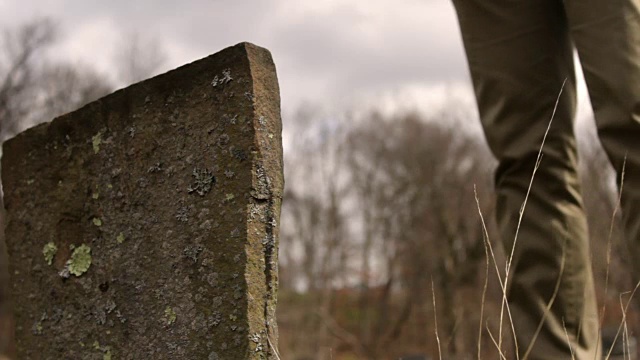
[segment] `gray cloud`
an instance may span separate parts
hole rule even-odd
[[[10,25],[38,16],[48,15],[59,20],[67,34],[65,56],[82,58],[108,69],[110,59],[105,59],[117,41],[135,30],[146,36],[158,38],[167,48],[170,60],[167,67],[175,67],[241,41],[250,41],[271,49],[277,64],[285,108],[294,108],[303,101],[329,103],[356,95],[360,96],[422,85],[426,88],[448,83],[466,83],[467,73],[453,9],[448,0],[327,0],[323,1],[261,0],[250,1],[228,0],[192,0],[188,1],[144,0],[79,1],[63,0],[0,1],[0,23]]]

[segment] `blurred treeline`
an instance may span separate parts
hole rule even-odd
[[[278,314],[281,359],[393,359],[414,354],[438,358],[438,339],[444,359],[495,358],[499,355],[491,338],[498,336],[501,291],[492,257],[487,257],[487,240],[496,254],[497,267],[503,273],[504,257],[493,220],[492,173],[496,165],[482,138],[469,124],[478,122],[473,111],[453,102],[442,111],[426,114],[414,112],[388,114],[371,109],[355,109],[349,112],[326,111],[331,103],[321,107],[304,106],[293,114],[284,114],[286,191],[282,211],[280,250],[280,280]],[[56,60],[51,51],[62,35],[53,21],[41,19],[5,31],[0,39],[0,142],[35,123],[49,120],[111,92],[116,88],[152,76],[165,63],[161,44],[130,35],[113,54],[118,73],[106,76],[89,67]],[[621,241],[614,212],[616,201],[614,176],[591,127],[578,127],[584,196],[590,225],[593,262],[600,305],[607,304],[604,324],[617,324],[621,320],[619,294],[633,288],[627,273],[625,244]],[[607,241],[613,220],[611,257],[607,256]],[[485,239],[479,213],[486,221],[489,237]],[[609,288],[605,296],[604,285],[607,267],[609,271]]]
[[[65,34],[54,20],[47,18],[42,18],[11,28],[0,29],[0,142],[24,129],[40,122],[49,121],[57,116],[76,109],[113,91],[116,87],[130,84],[154,75],[167,59],[160,44],[152,39],[145,39],[135,33],[125,35],[114,52],[112,62],[118,70],[116,74],[102,74],[86,64],[61,60],[56,47]]]
[[[472,130],[479,120],[471,109],[466,111],[454,102],[443,111],[430,114],[407,113],[387,115],[374,111],[358,111],[359,115],[329,116],[318,110],[304,109],[289,119],[289,151],[285,151],[286,190],[283,208],[280,253],[280,283],[278,313],[281,351],[284,359],[395,359],[411,355],[423,355],[435,359],[439,357],[436,324],[443,359],[500,358],[491,336],[498,342],[501,292],[492,256],[487,257],[480,213],[484,217],[499,269],[503,274],[505,259],[493,217],[493,171],[496,165],[481,134]],[[607,305],[602,325],[617,327],[621,319],[620,294],[632,290],[625,250],[614,211],[616,204],[615,176],[600,146],[592,126],[588,123],[577,126],[581,159],[581,171],[584,200],[590,227],[593,264],[600,305]],[[634,307],[626,319],[632,332],[637,319]],[[509,343],[510,330],[505,319],[502,343]],[[609,289],[605,295],[604,287],[607,267],[609,271]],[[611,256],[606,255],[611,231]],[[488,278],[486,300],[482,295]],[[482,337],[478,348],[479,331],[482,327]]]

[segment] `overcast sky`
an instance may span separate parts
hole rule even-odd
[[[293,111],[305,103],[345,108],[364,103],[388,108],[436,110],[454,102],[461,102],[473,107],[467,69],[454,10],[449,0],[129,0],[0,0],[0,26],[5,28],[39,17],[48,16],[58,21],[64,32],[63,42],[55,49],[56,55],[74,62],[90,64],[106,74],[114,74],[113,53],[122,40],[136,31],[144,37],[157,39],[166,50],[168,60],[162,70],[168,70],[200,58],[242,41],[249,41],[271,50],[278,69],[284,112]]]
[[[425,97],[424,101],[460,87],[468,87],[466,67],[452,4],[447,0],[193,0],[184,1],[150,0],[99,0],[0,0],[0,23],[4,28],[46,15],[58,21],[64,32],[63,42],[56,50],[59,56],[97,66],[103,72],[112,73],[113,52],[123,38],[134,32],[159,40],[169,56],[164,70],[179,66],[243,41],[249,41],[271,50],[279,73],[284,109],[293,110],[303,102],[320,103],[336,103],[393,101],[401,95],[405,103],[418,100],[404,99]]]

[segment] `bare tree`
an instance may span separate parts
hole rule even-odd
[[[1,43],[0,62],[0,143],[24,128],[43,121],[48,121],[59,115],[75,109],[110,92],[113,88],[106,79],[87,67],[51,61],[47,56],[47,51],[61,36],[57,25],[49,18],[38,19],[13,29],[6,29]]]
[[[429,121],[413,114],[388,118],[374,113],[361,122],[349,117],[326,124],[303,120],[310,134],[296,137],[287,164],[289,191],[283,205],[282,249],[288,253],[284,258],[283,276],[292,284],[295,276],[308,286],[307,312],[317,315],[295,325],[313,332],[314,336],[298,331],[290,342],[295,349],[290,354],[293,359],[307,352],[309,358],[327,358],[326,350],[349,351],[361,358],[373,359],[397,357],[401,348],[435,349],[435,343],[425,346],[424,339],[433,338],[432,310],[427,310],[424,304],[430,304],[430,279],[434,278],[441,307],[437,313],[448,340],[447,355],[463,354],[474,345],[475,333],[462,335],[476,317],[478,303],[464,307],[458,296],[464,288],[478,289],[478,268],[484,261],[484,248],[473,195],[473,185],[477,182],[480,193],[487,194],[490,188],[490,170],[494,163],[485,147],[473,137],[444,124],[455,120],[445,113]],[[286,322],[294,322],[293,316],[281,312]],[[483,207],[488,214],[491,203],[487,197]],[[412,336],[406,336],[407,329],[418,328]],[[281,308],[294,308],[284,304]]]
[[[318,122],[315,110],[304,109],[295,115],[299,123],[289,127],[290,131],[296,125],[301,130],[291,137],[295,151],[286,153],[286,177],[301,179],[288,186],[283,203],[283,220],[286,224],[281,233],[281,277],[283,281],[280,288],[281,296],[287,297],[303,286],[306,293],[311,294],[304,309],[305,313],[279,313],[280,324],[295,323],[307,329],[314,329],[314,336],[304,336],[303,332],[280,338],[280,344],[288,349],[288,358],[326,359],[330,357],[337,323],[333,319],[331,312],[333,308],[333,290],[348,274],[346,254],[349,250],[347,229],[344,222],[345,218],[343,199],[346,195],[346,184],[341,181],[341,165],[338,161],[339,145],[342,141],[341,126],[337,123]]]
[[[115,53],[114,60],[118,70],[119,81],[127,85],[141,81],[151,77],[157,73],[165,63],[167,59],[166,53],[160,42],[155,38],[148,38],[144,37],[137,32],[132,32],[123,38],[118,48]]]
[[[84,105],[108,94],[113,91],[113,86],[102,76],[92,69],[81,65],[59,64],[49,64],[37,79],[36,95],[32,100],[31,112],[25,120],[31,124],[51,120],[55,117],[77,109]]]
[[[325,116],[308,109],[297,114],[299,127],[305,131],[293,135],[292,150],[285,155],[288,187],[283,205],[281,251],[283,287],[279,315],[283,353],[293,359],[312,359],[339,358],[343,355],[366,359],[397,358],[404,351],[437,354],[434,315],[436,311],[444,358],[468,358],[477,355],[478,329],[482,328],[481,359],[498,357],[486,327],[496,334],[499,323],[501,292],[492,264],[487,276],[485,248],[474,195],[474,184],[480,197],[482,213],[488,221],[491,243],[499,240],[493,218],[492,171],[496,163],[478,136],[462,131],[460,114],[446,112],[425,118],[416,114],[389,117],[374,113],[362,118]],[[616,203],[614,174],[593,133],[579,133],[583,190],[592,241],[594,271],[600,304],[609,304],[604,324],[620,322],[619,302],[621,292],[633,288],[628,275],[624,243],[618,226],[619,216],[611,223]],[[495,246],[499,268],[504,269],[504,254],[500,254],[501,246]],[[431,280],[434,285],[437,309],[431,305]],[[482,299],[484,282],[488,277],[489,285],[486,299]],[[611,256],[607,256],[611,231]],[[605,297],[605,280],[608,274],[608,290]],[[303,284],[303,290],[295,289],[295,284]],[[631,313],[627,319],[637,319]]]
[[[25,101],[33,92],[37,76],[38,63],[43,52],[55,41],[58,31],[54,23],[49,19],[39,19],[14,29],[5,30],[1,45],[3,50],[0,54],[0,142],[17,131],[20,122],[30,111],[30,105]]]
[[[371,349],[370,358],[389,357],[384,349],[397,341],[402,329],[416,309],[429,302],[430,279],[434,280],[441,305],[439,317],[449,346],[445,350],[448,355],[459,355],[462,336],[456,332],[460,321],[470,318],[461,313],[464,309],[457,296],[459,289],[475,285],[479,266],[484,258],[484,247],[474,205],[473,187],[475,183],[485,194],[490,186],[490,171],[493,163],[486,148],[469,135],[448,124],[456,121],[449,114],[442,114],[431,122],[414,115],[386,119],[376,116],[351,135],[348,156],[348,167],[353,177],[352,184],[362,202],[359,207],[362,211],[363,257],[383,259],[382,285],[371,284],[366,280],[361,287],[361,306],[368,319],[360,323],[372,330],[361,329],[367,349]],[[367,259],[363,258],[363,273],[371,272]],[[368,293],[376,287],[380,289],[379,296],[373,297]],[[394,299],[399,302],[399,306],[392,306]]]

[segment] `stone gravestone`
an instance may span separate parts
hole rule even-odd
[[[269,51],[245,42],[206,58],[116,92],[67,115],[25,131],[4,144],[2,175],[8,219],[6,238],[10,261],[11,287],[15,306],[17,359],[276,359],[277,328],[275,320],[278,228],[283,185],[279,91],[274,65]]]

